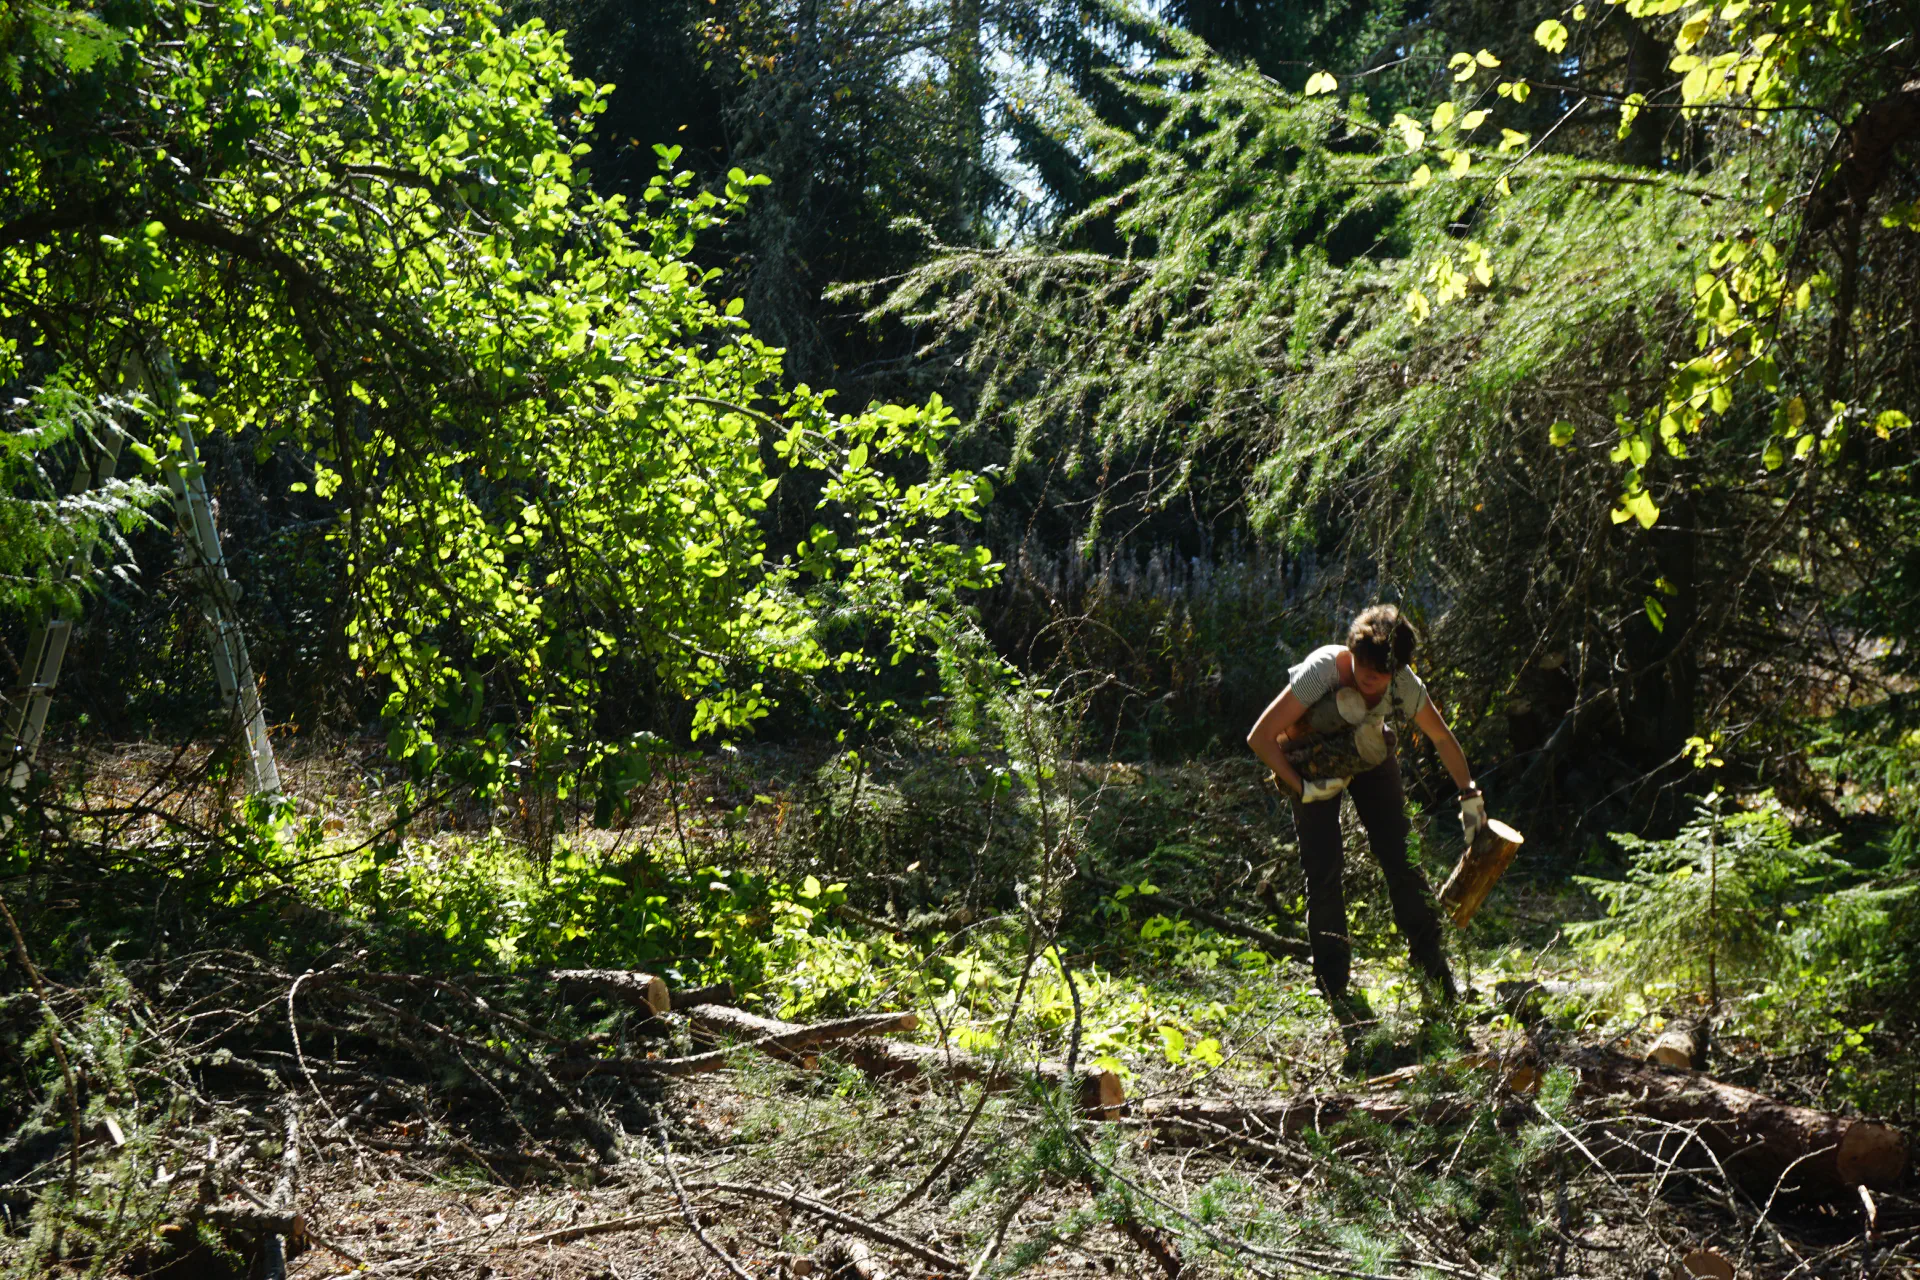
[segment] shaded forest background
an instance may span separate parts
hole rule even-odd
[[[596,191],[634,195],[658,172],[660,141],[706,186],[738,167],[773,181],[695,252],[796,382],[832,391],[841,407],[942,394],[963,422],[946,459],[994,474],[999,491],[975,537],[1009,567],[996,587],[969,599],[999,650],[1028,672],[1098,673],[1099,748],[1137,760],[1231,751],[1293,660],[1369,598],[1400,600],[1429,635],[1428,675],[1503,802],[1558,833],[1673,822],[1694,779],[1687,743],[1713,741],[1739,785],[1771,787],[1825,829],[1886,841],[1903,819],[1906,629],[1913,616],[1910,435],[1856,430],[1832,461],[1773,471],[1764,462],[1774,404],[1743,406],[1659,478],[1673,497],[1655,528],[1614,524],[1616,414],[1645,404],[1668,369],[1690,357],[1693,270],[1730,237],[1750,236],[1768,185],[1801,181],[1831,138],[1752,132],[1681,114],[1659,27],[1613,6],[1557,57],[1529,39],[1499,73],[1539,86],[1500,117],[1538,154],[1591,165],[1590,177],[1532,200],[1510,227],[1523,268],[1558,279],[1479,296],[1424,327],[1399,322],[1380,273],[1417,270],[1435,235],[1467,238],[1476,198],[1347,189],[1322,170],[1283,117],[1314,69],[1334,68],[1379,124],[1450,91],[1454,49],[1512,46],[1515,17],[1500,7],[1184,5],[1132,22],[1119,10],[1047,4],[719,4],[560,5],[513,9],[564,31],[577,72],[612,88],[584,163]],[[340,643],[344,603],[321,509],[286,492],[303,465],[242,435],[210,442],[210,465],[273,719],[319,736],[374,728],[381,699]],[[1908,169],[1895,162],[1865,217],[1802,230],[1788,247],[1807,272],[1853,263],[1784,343],[1806,399],[1908,404],[1913,366],[1909,232],[1871,211],[1903,207]],[[68,730],[124,739],[199,725],[211,700],[192,610],[166,584],[167,530],[136,540],[143,577],[109,589],[84,626],[69,677]],[[773,735],[837,733],[830,691],[787,708]],[[776,545],[803,535],[811,501],[790,485],[768,513]],[[638,689],[633,722],[674,734],[686,714]],[[1147,71],[1181,30],[1208,41],[1206,61]],[[1177,154],[1186,180],[1153,181],[1150,147]],[[1894,84],[1901,54],[1856,56]],[[1622,138],[1620,102],[1637,93],[1649,103]],[[1635,172],[1672,179],[1663,194],[1632,185]],[[1835,104],[1860,82],[1833,68]]]

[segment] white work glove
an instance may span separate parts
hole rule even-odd
[[[1482,793],[1475,789],[1468,794],[1464,794],[1460,801],[1460,817],[1463,834],[1467,847],[1472,847],[1480,831],[1484,829],[1488,822],[1484,797]]]
[[[1311,803],[1336,798],[1346,787],[1349,779],[1341,778],[1303,780],[1301,800],[1306,803]]]

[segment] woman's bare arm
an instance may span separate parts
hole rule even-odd
[[[1302,793],[1303,785],[1300,776],[1285,756],[1280,744],[1285,731],[1305,714],[1306,707],[1293,693],[1290,684],[1265,709],[1248,735],[1247,743],[1254,752],[1277,776],[1282,786],[1296,796]]]
[[[1423,702],[1414,720],[1416,727],[1433,743],[1440,758],[1457,787],[1463,792],[1471,791],[1475,786],[1463,751],[1430,697]]]

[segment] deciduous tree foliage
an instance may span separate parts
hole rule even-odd
[[[767,712],[777,681],[868,660],[822,639],[819,608],[859,614],[897,655],[934,637],[949,615],[933,601],[986,573],[986,554],[941,539],[936,524],[976,513],[985,483],[926,464],[953,417],[940,402],[835,417],[819,393],[780,386],[780,362],[688,259],[696,234],[742,208],[753,181],[736,169],[720,193],[699,190],[662,147],[658,174],[633,199],[595,194],[579,166],[604,89],[574,77],[562,42],[538,21],[509,29],[489,3],[413,6],[389,0],[163,4],[124,0],[87,19],[55,4],[6,29],[0,150],[0,384],[59,378],[89,393],[110,389],[129,350],[160,374],[158,400],[134,427],[150,459],[178,421],[300,451],[312,461],[312,489],[339,509],[354,660],[389,681],[393,749],[430,768],[451,741],[463,775],[494,783],[512,766],[561,785],[623,729],[597,717],[608,684],[656,683],[696,701],[696,733],[735,732]],[[811,535],[794,547],[769,548],[758,517],[784,474],[811,470],[823,509]]]

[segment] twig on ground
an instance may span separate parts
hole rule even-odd
[[[992,1092],[983,1085],[979,1097],[957,1135],[928,1172],[917,1184],[876,1215],[876,1220],[884,1222],[900,1210],[911,1204],[927,1191],[933,1184],[952,1164],[957,1157],[974,1125],[981,1115]]]
[[[667,1173],[679,1204],[682,1216],[700,1244],[738,1280],[754,1280],[738,1264],[707,1236],[687,1196],[685,1188],[674,1165],[664,1119],[656,1120],[656,1130],[659,1136],[661,1162]]]
[[[1023,1184],[1001,1217],[987,1245],[968,1273],[968,1280],[978,1280],[984,1270],[999,1252],[1015,1218],[1021,1209],[1038,1189],[1040,1184],[1037,1180],[1031,1180]]]
[[[672,1212],[632,1215],[619,1218],[579,1224],[515,1238],[501,1247],[518,1248],[568,1242],[588,1237],[668,1224],[680,1218],[680,1213]]]
[[[966,1270],[964,1262],[908,1238],[868,1220],[853,1216],[811,1197],[795,1192],[784,1192],[749,1184],[715,1181],[695,1185],[695,1189],[710,1189],[746,1198],[766,1200],[809,1213],[831,1223],[844,1231],[860,1235],[899,1250],[933,1267],[955,1272]]]

